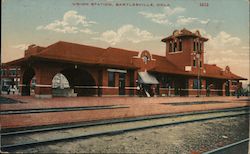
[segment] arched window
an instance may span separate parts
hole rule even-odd
[[[148,56],[144,55],[143,58],[144,63],[147,64],[149,60],[150,60]]]

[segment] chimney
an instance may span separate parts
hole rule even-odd
[[[44,49],[44,47],[41,47],[34,44],[30,45],[29,45],[27,50],[25,50],[25,56],[37,54],[38,53]]]

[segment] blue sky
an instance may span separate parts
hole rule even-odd
[[[175,29],[187,28],[193,31],[199,29],[202,35],[210,39],[206,44],[206,63],[216,63],[223,68],[228,64],[232,71],[249,79],[249,0],[191,0],[187,1],[181,0],[129,0],[125,1],[113,0],[18,0],[2,0],[2,60],[4,62],[10,61],[19,58],[23,56],[25,48],[30,44],[36,44],[42,46],[47,46],[60,40],[102,47],[106,48],[110,46],[140,51],[147,50],[155,54],[161,55],[165,55],[164,45],[160,40],[164,37],[171,35]],[[119,6],[115,6],[118,3],[139,3],[148,4],[153,3],[154,7]],[[114,6],[93,6],[73,5],[77,3],[87,3],[90,5],[91,2],[98,3],[108,3]],[[200,6],[200,2],[205,2],[209,6]],[[156,6],[158,4],[164,4],[168,7]]]

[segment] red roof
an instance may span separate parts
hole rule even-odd
[[[150,71],[152,71],[164,73],[180,74],[183,74],[183,71],[177,66],[171,62],[166,59],[166,57],[157,55],[151,55],[154,57],[152,58],[156,60],[156,62],[155,67]]]
[[[28,61],[32,59],[45,59],[55,61],[60,61],[72,63],[89,64],[107,66],[115,67],[120,68],[130,68],[137,69],[138,67],[133,64],[133,57],[138,56],[139,52],[135,51],[131,51],[123,49],[109,47],[107,49],[90,46],[60,41],[49,46],[38,52],[31,55],[27,55],[23,58],[12,61],[7,63],[7,65],[19,65]],[[153,59],[155,59],[155,65],[152,69],[147,71],[153,71],[163,73],[175,74],[191,76],[198,76],[194,71],[187,72],[182,68],[180,68],[171,62],[167,60],[165,56],[152,55]],[[230,72],[226,72],[221,68],[215,65],[204,64],[205,72],[201,72],[201,76],[206,77],[223,79],[227,79],[246,80],[246,79],[236,75]]]
[[[26,57],[7,63],[10,64],[19,64],[25,61],[32,59],[39,58],[56,61],[63,61],[72,63],[93,64],[99,64],[111,66],[116,67],[132,68],[136,68],[132,63],[132,57],[138,55],[138,52],[125,50],[116,48],[107,48],[107,49],[90,46],[60,41],[58,42],[53,44],[45,48],[41,51],[35,54],[29,55],[24,56]]]
[[[115,65],[122,65],[128,67],[135,67],[132,62],[132,57],[137,56],[139,52],[135,51],[131,51],[122,49],[109,47],[109,48],[106,49],[105,55],[105,59],[103,64],[107,63]]]
[[[39,57],[51,59],[56,60],[62,60],[74,62],[93,63],[98,63],[98,61],[104,54],[105,49],[94,47],[83,45],[72,43],[59,41],[59,42],[56,43],[49,46],[43,50],[39,53],[33,56],[35,57]]]
[[[181,37],[185,37],[187,36],[196,38],[198,37],[203,40],[205,41],[209,40],[206,38],[201,36],[199,31],[197,31],[194,33],[184,28],[185,29],[183,29],[179,31],[180,30],[175,30],[172,35],[168,36],[169,37],[164,38],[160,41],[165,42],[168,40],[171,40],[175,38]]]
[[[201,74],[206,77],[219,78],[230,79],[243,80],[247,80],[247,79],[236,75],[231,72],[227,72],[223,71],[223,69],[219,67],[214,64],[204,64],[205,69],[206,73]]]

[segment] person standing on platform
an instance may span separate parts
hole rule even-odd
[[[236,86],[236,95],[238,99],[240,96],[241,91],[241,87],[238,83]]]
[[[210,85],[208,85],[206,91],[207,89],[206,93],[206,96],[210,96]]]

